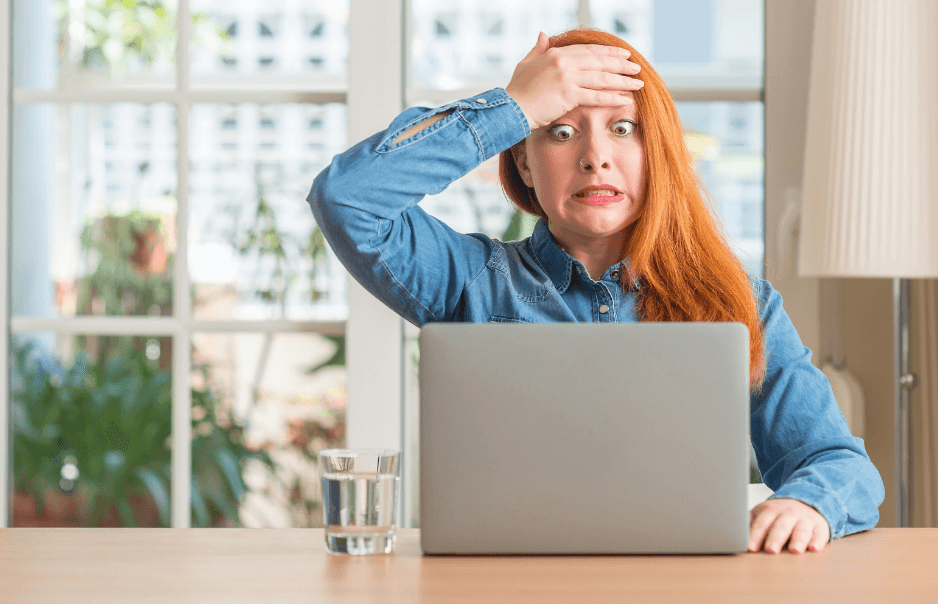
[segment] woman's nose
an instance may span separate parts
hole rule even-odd
[[[583,171],[588,173],[603,169],[609,169],[610,165],[609,160],[609,151],[604,149],[601,141],[592,140],[588,140],[586,146],[584,144],[579,161],[579,168]]]

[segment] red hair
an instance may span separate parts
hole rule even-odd
[[[644,57],[623,40],[610,33],[591,29],[575,29],[550,38],[550,48],[578,44],[597,44],[624,48],[631,52],[630,61],[640,64],[641,70],[637,77],[645,82],[643,88],[633,93],[639,118],[647,169],[643,204],[621,257],[630,259],[624,268],[630,278],[621,280],[627,288],[633,279],[639,279],[638,310],[642,321],[740,322],[748,326],[750,337],[750,386],[761,386],[765,367],[761,324],[752,287],[743,266],[730,249],[721,228],[714,219],[709,198],[700,192],[705,190],[694,169],[675,104],[661,78]],[[523,183],[510,149],[499,154],[499,173],[502,186],[510,200],[522,211],[547,219],[534,191]]]

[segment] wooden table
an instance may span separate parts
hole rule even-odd
[[[418,529],[401,530],[395,554],[369,557],[348,557],[325,554],[322,529],[0,529],[0,603],[62,602],[66,604],[101,603],[293,603],[438,602],[447,604],[500,602],[573,603],[595,602],[792,603],[938,603],[938,529],[877,529],[835,541],[819,554],[744,554],[731,556],[425,557],[420,553]]]

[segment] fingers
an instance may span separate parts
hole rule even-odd
[[[806,549],[817,552],[823,549],[830,537],[830,529],[826,520],[813,508],[796,500],[777,499],[764,502],[754,507],[750,513],[750,538],[747,550],[754,552],[763,549],[768,553],[777,554],[788,544],[789,551],[798,554],[804,553]]]
[[[803,521],[799,521],[795,526],[791,534],[788,546],[788,550],[793,553],[798,554],[804,553],[809,543],[812,539],[814,532],[814,527],[807,522]]]
[[[624,49],[599,45],[575,45],[549,49],[549,38],[540,32],[536,45],[516,67],[505,90],[517,102],[532,130],[548,124],[578,106],[623,106],[635,101],[629,97],[631,92],[641,89],[645,83],[632,76],[640,72],[640,66],[627,60],[631,53]]]
[[[798,518],[788,514],[782,514],[775,520],[766,537],[763,548],[767,553],[776,554],[780,553],[785,546],[792,534],[794,528],[798,523]]]
[[[587,55],[587,54],[626,59],[629,58],[631,54],[629,50],[620,47],[594,44],[576,44],[562,48],[570,49],[571,53],[579,55]]]
[[[616,107],[629,105],[634,103],[634,99],[630,93],[619,91],[603,91],[583,89],[578,92],[577,99],[577,106],[604,107]]]
[[[780,513],[774,507],[766,507],[763,503],[753,509],[750,515],[750,538],[747,550],[753,553],[761,550],[769,530]]]
[[[543,32],[539,32],[538,38],[537,42],[535,46],[535,50],[539,50],[538,54],[542,54],[549,49],[549,39],[547,35]]]
[[[815,530],[811,541],[807,548],[814,552],[819,552],[823,550],[830,538],[830,533],[829,528],[825,523],[824,527]]]
[[[576,74],[574,79],[577,86],[588,89],[598,90],[632,91],[641,89],[644,85],[643,81],[637,78],[631,76],[615,73],[596,71],[581,71]]]
[[[524,60],[532,59],[545,53],[549,48],[549,39],[544,32],[539,32],[538,39],[535,45],[523,59]]]
[[[613,74],[636,75],[641,71],[641,65],[623,58],[615,57],[606,57],[589,54],[576,56],[570,55],[564,56],[558,55],[557,59],[558,63],[565,61],[570,67],[579,71],[590,72],[597,72]],[[561,51],[573,47],[568,47],[560,49],[551,49]]]

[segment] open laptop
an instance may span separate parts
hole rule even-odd
[[[749,344],[747,327],[739,323],[529,324],[437,324],[426,324],[420,332],[420,518],[422,550],[428,554],[670,554],[745,552],[749,537],[747,494],[749,479]]]

